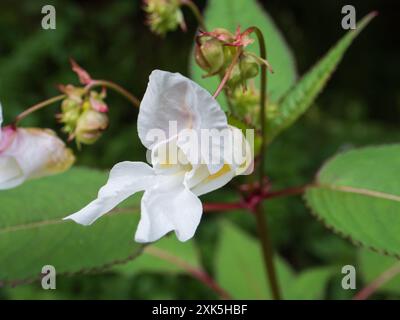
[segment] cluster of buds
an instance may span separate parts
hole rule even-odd
[[[236,114],[240,119],[244,120],[244,122],[252,127],[255,127],[255,124],[259,122],[260,102],[260,94],[259,90],[255,86],[253,80],[247,88],[239,87],[234,89],[231,95],[231,102]]]
[[[59,88],[66,94],[66,98],[63,101],[61,107],[61,112],[58,116],[59,121],[63,124],[63,131],[69,135],[69,140],[75,139],[78,144],[93,144],[99,139],[102,133],[108,126],[107,106],[104,102],[105,94],[105,89],[100,93],[93,91],[86,92],[84,88],[69,85]]]
[[[69,135],[69,140],[75,139],[79,147],[82,144],[93,144],[99,139],[103,132],[108,126],[108,108],[104,100],[106,97],[106,92],[104,88],[100,93],[94,90],[90,90],[90,85],[93,81],[88,74],[72,60],[73,69],[78,75],[82,84],[87,85],[84,87],[76,87],[72,85],[60,86],[60,90],[64,93],[66,97],[63,101],[61,107],[61,112],[57,117],[59,121],[63,124],[63,131]]]
[[[229,79],[227,85],[232,91],[239,85],[246,87],[247,80],[254,78],[258,75],[260,65],[265,64],[269,67],[268,62],[249,51],[244,49],[255,40],[250,38],[251,29],[241,32],[239,27],[234,34],[225,29],[218,28],[210,32],[200,32],[197,38],[195,50],[195,58],[198,65],[208,73],[204,77],[218,75],[223,76],[229,71]]]
[[[144,0],[144,9],[147,14],[147,22],[153,32],[159,35],[163,36],[169,31],[174,31],[179,25],[182,30],[186,30],[186,26],[181,9],[182,4],[182,0]]]

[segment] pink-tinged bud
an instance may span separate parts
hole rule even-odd
[[[7,127],[2,130],[0,158],[0,189],[7,189],[15,187],[27,180],[44,176],[60,173],[70,168],[74,162],[75,158],[71,150],[66,148],[65,144],[52,130],[35,128],[17,128]]]
[[[93,144],[99,139],[103,132],[108,126],[108,119],[107,114],[96,111],[92,109],[88,109],[82,113],[82,114],[79,118],[74,135],[78,144],[80,143],[85,144]]]
[[[216,39],[225,44],[229,44],[233,42],[235,40],[235,36],[229,31],[227,29],[221,28],[217,28],[210,32],[203,32],[200,34],[200,38],[209,37]]]
[[[104,100],[106,96],[106,93],[104,89],[101,93],[99,93],[95,91],[91,91],[90,94],[90,103],[92,107],[94,110],[99,112],[104,113],[108,112],[108,107]]]

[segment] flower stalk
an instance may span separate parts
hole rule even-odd
[[[140,104],[140,100],[135,96],[119,85],[113,82],[105,80],[93,80],[85,87],[85,91],[88,92],[92,89],[96,87],[102,87],[110,89],[118,93],[124,97],[129,101],[130,101],[132,105],[138,108],[139,108]]]
[[[139,109],[140,104],[140,100],[135,96],[119,85],[113,82],[105,80],[92,80],[85,88],[85,92],[88,93],[92,89],[96,87],[100,87],[107,88],[111,89],[124,97],[133,105]],[[26,117],[35,112],[55,103],[64,100],[67,96],[65,93],[60,95],[56,96],[41,102],[30,107],[17,116],[13,124],[15,126]]]
[[[198,22],[200,27],[203,31],[207,31],[207,29],[205,24],[204,19],[199,9],[193,1],[189,0],[181,0],[181,4],[187,6],[192,12]]]
[[[62,95],[59,95],[39,103],[32,106],[27,109],[23,112],[17,116],[13,124],[15,126],[21,121],[29,115],[33,113],[50,105],[65,99],[66,95],[64,94],[60,94]]]
[[[257,221],[257,227],[263,253],[265,267],[273,299],[280,300],[281,298],[280,290],[273,258],[273,249],[270,237],[267,219],[264,213],[262,201],[261,200],[253,211]],[[267,103],[267,64],[261,64],[261,81],[260,110],[260,124],[262,136],[260,150],[259,178],[259,182],[261,189],[264,183],[265,175],[264,169],[265,167],[265,154],[266,148],[265,137],[266,125],[265,123]],[[264,36],[259,28],[255,27],[252,27],[247,30],[255,33],[258,40],[261,59],[267,61],[267,53]]]

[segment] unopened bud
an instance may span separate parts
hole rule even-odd
[[[212,74],[217,72],[221,69],[224,64],[224,51],[222,43],[218,40],[212,38],[205,41],[201,44],[196,46],[195,59],[199,66],[204,70]]]
[[[102,133],[108,126],[108,119],[107,114],[96,111],[92,109],[87,109],[89,110],[84,111],[78,120],[75,132],[76,142],[84,144],[92,144],[96,142],[100,137]]]
[[[243,54],[243,55],[240,59],[239,65],[241,73],[242,78],[245,79],[249,79],[253,78],[257,76],[259,72],[259,64],[255,57],[251,55]]]
[[[148,23],[152,31],[157,34],[164,36],[168,31],[172,31],[176,29],[179,25],[183,28],[185,28],[184,18],[182,12],[180,8],[181,4],[181,0],[144,0],[145,5],[144,9],[148,15]]]
[[[251,123],[255,124],[258,120],[260,107],[260,94],[258,90],[252,86],[251,86],[245,90],[241,87],[236,88],[233,93],[232,98],[232,102],[235,113],[247,123]]]

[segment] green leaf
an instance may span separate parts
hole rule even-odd
[[[172,274],[185,273],[187,270],[183,268],[179,263],[172,262],[171,259],[174,261],[178,260],[193,268],[202,269],[200,259],[194,240],[191,240],[183,243],[177,240],[175,236],[169,236],[163,238],[155,243],[146,247],[141,255],[136,259],[123,265],[116,266],[114,270],[123,274],[129,276],[142,272],[147,272],[168,273]],[[165,258],[166,255],[168,259]]]
[[[338,155],[325,164],[317,176],[315,184],[308,188],[305,195],[305,199],[317,217],[327,226],[355,243],[392,255],[400,256],[400,181],[399,177],[400,157],[400,144],[375,147],[370,147],[351,151]]]
[[[251,26],[256,26],[260,28],[266,38],[268,51],[268,59],[276,72],[269,77],[269,93],[271,101],[276,101],[295,83],[297,75],[294,59],[291,52],[282,35],[271,18],[255,0],[210,0],[205,11],[205,22],[209,30],[216,28],[224,28],[234,32],[240,24],[242,31]],[[191,64],[191,75],[194,81],[195,81],[212,93],[216,90],[220,81],[218,76],[211,77],[203,79],[202,77],[205,73],[195,62],[193,53],[190,58]],[[258,45],[256,41],[245,49],[258,54]],[[226,110],[226,101],[224,95],[222,94],[217,98],[222,107]],[[256,80],[257,85],[260,82]]]
[[[216,278],[218,283],[229,293],[236,299],[271,299],[271,295],[269,287],[267,283],[261,250],[258,242],[230,223],[223,221],[222,226],[221,237],[220,242],[217,248],[216,263]],[[332,269],[327,267],[316,268],[307,270],[298,274],[294,273],[290,265],[281,258],[276,255],[275,262],[280,288],[284,299],[316,299],[321,297],[326,286],[327,282],[332,274]]]
[[[62,218],[80,209],[96,197],[98,190],[107,180],[107,174],[89,169],[75,168],[63,174],[27,182],[23,186],[10,190],[0,192],[0,205],[1,209],[0,222],[0,282],[9,282],[37,278],[44,265],[52,265],[56,268],[57,274],[81,272],[97,268],[103,268],[133,258],[141,252],[142,246],[134,242],[133,238],[139,217],[139,203],[140,195],[132,197],[113,212],[106,215],[91,226],[87,227],[79,225],[71,221],[63,221]]]
[[[263,260],[259,243],[241,231],[236,227],[230,223],[224,221],[222,225],[221,238],[217,249],[216,260],[216,278],[218,283],[236,299],[271,299],[270,289],[267,286],[267,280],[265,274]],[[276,257],[275,262],[279,283],[289,283],[294,279],[294,275],[289,265],[282,259]]]
[[[400,262],[398,259],[391,257],[379,254],[375,252],[368,250],[362,249],[359,253],[359,260],[361,272],[365,284],[369,284],[380,276],[384,273],[391,269],[396,265],[399,266]],[[397,273],[394,277],[390,279],[378,289],[378,291],[390,293],[400,295],[400,273]]]
[[[328,282],[334,270],[328,267],[317,268],[309,269],[303,272],[297,277],[293,283],[288,284],[284,291],[285,293],[285,299],[294,300],[309,300],[322,299]]]
[[[361,20],[357,25],[357,29],[349,31],[346,34],[334,47],[330,49],[324,57],[302,77],[294,87],[289,91],[285,95],[279,102],[277,108],[269,118],[267,122],[266,138],[269,143],[279,134],[284,130],[292,125],[312,104],[324,87],[340,62],[344,54],[358,34],[362,31],[377,13],[371,13]],[[269,78],[273,79],[273,75]]]

